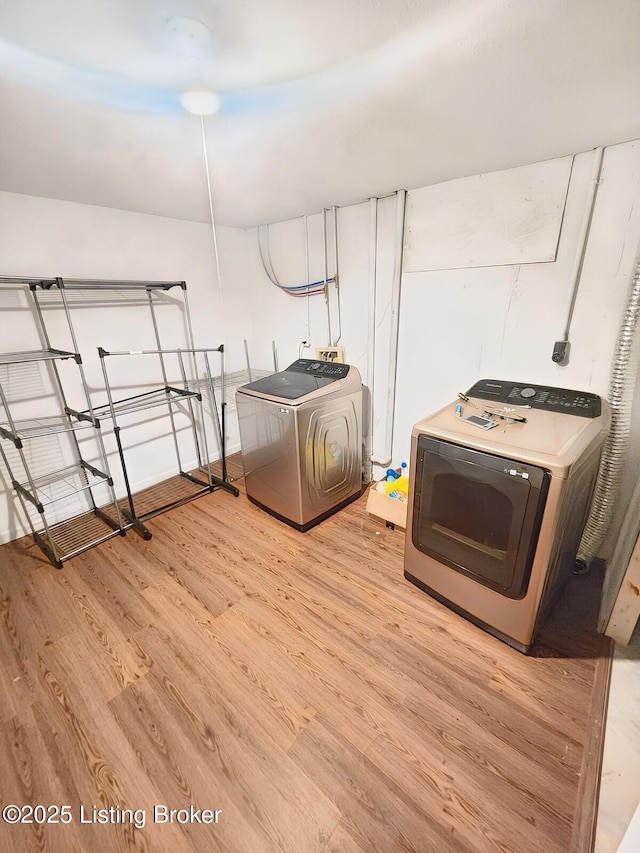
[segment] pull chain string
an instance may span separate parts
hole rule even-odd
[[[215,263],[221,310],[221,314],[223,313],[224,305],[220,268],[218,248],[212,197],[210,174],[208,159],[204,121],[204,117],[201,113],[200,118],[202,140],[204,159],[210,216],[211,227],[214,251]]]

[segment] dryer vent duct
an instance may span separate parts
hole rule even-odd
[[[597,557],[611,524],[617,505],[629,441],[634,393],[638,369],[640,335],[638,325],[640,313],[640,253],[636,259],[635,269],[625,307],[616,345],[610,382],[609,399],[611,410],[611,422],[610,431],[604,446],[593,498],[589,514],[578,552],[578,561],[587,566]]]

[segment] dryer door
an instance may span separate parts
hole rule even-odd
[[[471,576],[479,583],[491,588],[510,598],[521,598],[526,592],[550,477],[543,469],[425,436],[418,439],[415,496],[413,510],[412,539],[416,548],[455,570]]]

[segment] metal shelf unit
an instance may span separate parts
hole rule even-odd
[[[110,352],[98,347],[107,399],[105,404],[77,413],[80,418],[110,419],[113,426],[127,497],[120,507],[127,524],[146,539],[152,535],[143,522],[156,514],[207,492],[222,488],[237,496],[240,492],[228,481],[226,465],[226,443],[225,412],[227,405],[224,392],[224,345],[214,349],[199,349],[195,347],[186,283],[182,281],[152,281],[69,279],[57,277],[28,281],[42,329],[46,328],[42,307],[63,306],[73,348],[78,349],[72,314],[76,305],[100,304],[106,302],[110,306],[148,305],[156,346],[154,350]],[[121,431],[127,424],[127,417],[157,407],[165,407],[172,436],[177,465],[177,477],[133,495],[127,465],[131,450],[123,447]],[[155,355],[158,360],[158,384],[153,390],[116,400],[105,363],[112,356]],[[187,347],[183,349],[170,349],[163,347],[155,307],[170,298],[167,294],[175,288],[181,291],[185,322]],[[176,418],[184,415],[188,418],[197,455],[197,467],[203,478],[184,470],[177,437]],[[206,414],[203,405],[203,395],[208,402],[222,467],[222,477],[213,476],[206,434]],[[178,358],[179,381],[170,381],[167,362],[170,357]],[[219,375],[213,375],[209,359],[214,352],[219,359]]]
[[[58,362],[71,359],[76,363],[85,391],[86,387],[81,358],[78,353],[54,349],[49,345],[43,349],[0,354],[0,365],[10,368],[32,362],[49,363],[54,386],[63,406],[61,414],[27,419],[14,419],[9,395],[0,382],[0,454],[9,474],[12,486],[28,522],[35,542],[56,568],[61,568],[65,561],[87,549],[118,534],[125,535],[123,520],[116,499],[113,482],[110,475],[99,423],[93,414],[90,404],[85,412],[75,411],[66,405],[65,392],[58,368]],[[75,458],[73,464],[35,476],[29,463],[27,447],[42,438],[68,433]],[[51,516],[62,503],[84,494],[91,510],[70,519],[52,521]],[[76,433],[83,430],[92,430],[97,443],[100,460],[100,469],[83,457]],[[16,475],[1,440],[10,442],[17,452],[24,475],[20,480]],[[106,488],[110,499],[107,506],[99,507],[93,490],[98,487]],[[29,506],[35,507],[40,524],[34,525]]]
[[[225,444],[225,406],[221,407],[219,416],[209,356],[215,353],[221,358],[221,376],[224,374],[223,356],[224,346],[213,349],[168,349],[110,352],[98,347],[108,402],[93,409],[93,415],[99,419],[108,417],[112,420],[127,493],[127,506],[122,508],[123,515],[135,530],[146,539],[152,536],[144,522],[152,516],[218,488],[224,488],[236,497],[240,492],[227,479]],[[177,477],[146,490],[142,496],[143,509],[136,507],[138,496],[132,493],[121,432],[123,428],[122,419],[128,415],[146,411],[160,406],[165,407],[170,423],[177,465]],[[117,357],[158,356],[165,384],[152,390],[118,400],[114,399],[107,368],[107,359]],[[206,475],[204,479],[184,469],[177,437],[176,417],[183,413],[189,420],[197,456],[198,470]],[[221,446],[222,478],[211,473],[202,389],[209,395],[214,424]],[[179,367],[180,378],[178,382],[167,383],[167,356],[175,356]],[[189,378],[188,362],[197,364],[199,355],[204,366],[204,379]],[[185,491],[185,483],[191,484],[194,488]]]

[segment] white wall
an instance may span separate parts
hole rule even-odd
[[[186,280],[196,347],[216,347],[223,342],[227,348],[226,358],[232,369],[243,364],[242,339],[252,331],[238,302],[233,259],[244,255],[247,236],[241,229],[218,228],[223,298],[221,305],[215,268],[211,230],[207,225],[154,216],[0,192],[0,275],[105,279]],[[97,305],[89,301],[84,307],[72,296],[74,325],[94,405],[106,400],[97,346],[110,350],[156,349],[149,308],[141,303],[116,303],[109,294]],[[176,474],[175,457],[166,417],[159,417],[160,410],[151,410],[140,425],[123,431],[124,445],[131,448],[127,456],[133,488],[138,489]],[[41,347],[31,298],[23,291],[0,286],[1,350],[5,352]],[[46,369],[33,366],[10,372],[14,379],[12,394],[21,398],[18,418],[56,412],[57,404]],[[106,361],[120,397],[162,384],[156,358],[120,359],[115,357]],[[156,311],[163,347],[188,347],[181,290],[175,288]],[[21,535],[26,530],[1,470],[0,477],[0,542]],[[68,462],[70,451],[63,437],[34,443],[27,449],[37,474],[51,467],[59,454]],[[41,297],[52,346],[72,350],[67,326],[57,297],[53,300]],[[70,405],[85,408],[76,368],[66,362],[61,366]],[[195,453],[186,417],[179,420],[181,449],[187,469],[195,463]],[[112,434],[105,423],[105,436],[111,470],[121,495],[125,491]],[[97,464],[97,446],[83,438],[83,453]],[[232,451],[239,446],[232,424],[228,447]],[[13,460],[18,455],[6,441],[2,444]],[[217,353],[211,361],[212,368],[218,369]],[[9,379],[6,367],[0,379]],[[209,455],[218,456],[215,445]]]
[[[606,396],[612,352],[640,232],[640,146],[635,142],[607,149],[572,326],[570,363],[563,368],[551,362],[552,342],[562,338],[570,297],[570,279],[587,198],[593,153],[579,154],[575,159],[555,263],[405,274],[403,282],[398,408],[400,421],[407,424],[425,415],[424,399],[410,390],[416,359],[423,365],[429,405],[442,405],[452,398],[452,391],[463,389],[483,376],[586,389]],[[398,434],[399,447],[406,446],[407,438]]]
[[[408,273],[402,275],[393,458],[395,464],[408,459],[411,426],[484,376],[591,390],[606,396],[613,349],[640,234],[640,143],[632,142],[607,148],[572,327],[570,363],[561,368],[551,362],[552,343],[562,337],[570,296],[570,280],[591,177],[594,152],[576,154],[572,168],[561,225],[555,261]],[[330,344],[324,296],[294,299],[269,282],[260,261],[257,230],[219,229],[223,305],[217,294],[210,229],[204,225],[2,193],[0,197],[0,248],[3,274],[187,279],[197,344],[211,346],[226,342],[231,370],[244,367],[243,338],[248,340],[253,368],[272,367],[272,341],[276,341],[280,369],[298,357],[304,339],[315,347]],[[370,357],[368,330],[371,277],[371,201],[338,210],[338,237],[342,337],[347,361],[358,366],[367,388],[374,384],[373,453],[384,456],[388,403],[392,272],[395,258],[396,196],[378,201],[374,364]],[[269,247],[274,270],[285,285],[303,284],[306,279],[305,222],[298,219],[269,226]],[[86,313],[81,349],[112,345],[114,308]],[[310,278],[324,277],[321,215],[308,217]],[[164,477],[162,455],[142,449],[139,482]],[[421,207],[421,193],[409,194],[407,227],[417,233],[434,212]],[[458,180],[447,202],[447,183],[439,186],[438,196],[449,221],[455,221],[455,205],[466,205],[464,188]],[[118,321],[118,341],[140,339],[132,316]],[[3,350],[22,344],[17,325],[6,346],[6,318],[18,315],[3,311]],[[331,216],[327,216],[329,275],[333,274],[333,232]],[[336,289],[330,285],[333,339],[338,335]],[[229,450],[237,448],[237,429],[231,416]],[[95,359],[89,373],[97,390],[100,382]],[[495,217],[504,217],[504,208],[496,198]],[[504,256],[510,261],[514,246],[507,245]],[[477,180],[469,180],[470,200]],[[10,529],[2,515],[1,531]]]
[[[566,199],[555,260],[515,265],[508,263],[518,245],[504,245],[505,262],[493,266],[404,273],[402,280],[393,456],[395,465],[409,456],[411,426],[481,378],[501,378],[587,390],[606,396],[613,350],[640,235],[640,143],[632,142],[607,147],[572,326],[570,362],[563,368],[550,361],[554,342],[562,339],[570,298],[570,282],[590,185],[594,152],[576,154],[567,191],[564,169],[558,173]],[[343,337],[347,361],[359,367],[366,385],[371,383],[367,355],[367,309],[369,298],[370,215],[368,203],[339,209],[340,275]],[[384,450],[388,379],[390,296],[394,251],[395,197],[380,200],[378,225],[374,453],[380,457]],[[285,362],[297,356],[299,341],[306,337],[306,303],[275,292],[265,307],[264,292],[271,288],[255,262],[248,277],[247,306],[255,320],[254,348],[266,352],[267,338],[276,337]],[[302,283],[304,279],[304,233],[299,219],[269,227],[272,262],[286,284]],[[463,180],[453,182],[438,187],[438,196],[446,221],[455,221],[455,204],[466,225],[478,180],[471,178],[466,199]],[[409,194],[407,231],[424,234],[424,222],[433,221],[433,211],[421,207],[422,190]],[[311,297],[311,339],[315,346],[328,343],[324,298]],[[320,230],[316,226],[311,244],[312,267],[317,276],[322,252]],[[505,216],[505,208],[497,198],[492,211],[497,220]],[[636,425],[636,443],[640,446],[640,424]],[[508,187],[508,171],[500,183]],[[624,482],[625,495],[631,486]],[[549,224],[541,217],[541,227]]]
[[[391,313],[390,306],[393,267],[396,254],[394,239],[397,199],[395,195],[377,201],[377,226],[373,236],[370,201],[338,210],[339,284],[342,330],[339,344],[345,346],[345,359],[359,369],[365,386],[369,389],[373,383],[375,400],[374,413],[376,444],[373,449],[377,457],[384,453]],[[329,283],[332,335],[330,340],[326,301],[322,294],[305,299],[292,297],[280,291],[268,281],[260,263],[257,229],[250,229],[252,252],[245,257],[246,309],[254,319],[255,333],[251,344],[263,361],[267,360],[271,340],[276,339],[281,369],[300,355],[315,358],[315,349],[335,342],[339,335],[336,287]],[[297,219],[269,226],[269,251],[275,274],[283,285],[297,285],[306,282],[305,220]],[[308,217],[310,279],[316,281],[324,277],[324,255],[321,214]],[[376,278],[375,309],[376,345],[373,360],[369,351],[369,308],[372,266]],[[328,276],[335,272],[332,216],[327,213]],[[377,244],[376,263],[371,263],[370,252],[372,243]],[[308,340],[311,347],[300,348],[303,340]]]

